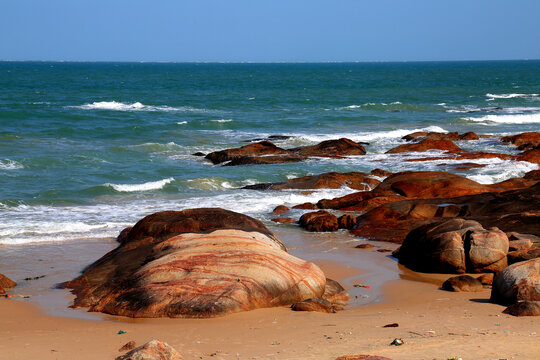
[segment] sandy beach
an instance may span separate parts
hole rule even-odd
[[[320,252],[318,260],[313,260],[328,276],[341,282],[354,297],[358,296],[345,311],[332,314],[292,311],[287,308],[262,309],[210,319],[133,319],[85,312],[66,308],[72,297],[66,290],[49,290],[37,285],[39,281],[55,282],[58,277],[53,274],[12,292],[37,295],[29,299],[0,299],[0,359],[111,359],[123,354],[117,350],[131,339],[140,345],[152,339],[165,341],[176,349],[187,359],[331,359],[346,354],[366,354],[386,356],[393,359],[536,359],[540,354],[537,319],[533,317],[515,317],[501,313],[505,307],[489,303],[490,289],[475,293],[455,293],[439,290],[440,285],[449,275],[419,274],[403,268],[385,254],[372,250],[359,250],[352,255],[358,259],[354,267],[349,258],[330,252]],[[334,240],[346,241],[352,239],[342,234],[309,234],[291,229],[277,234],[284,240],[286,236],[296,248],[291,252],[301,252],[307,258],[317,257],[316,249],[332,249]],[[377,280],[369,275],[386,268],[388,280]],[[370,289],[353,288],[355,283],[371,284]],[[404,346],[389,345],[396,338],[404,339]],[[98,243],[96,251],[115,246],[112,242],[108,245]],[[298,246],[315,241],[315,245],[301,251]],[[36,291],[53,292],[41,298]],[[398,327],[383,328],[390,323],[399,323]],[[371,242],[379,247],[387,247],[385,243]],[[350,253],[350,249],[342,247],[341,251]]]

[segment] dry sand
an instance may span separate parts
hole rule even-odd
[[[363,305],[334,314],[294,312],[287,308],[263,309],[211,319],[152,319],[136,320],[98,314],[88,314],[81,310],[66,310],[59,316],[49,308],[51,301],[37,302],[32,299],[17,300],[0,298],[0,359],[112,359],[122,354],[117,350],[131,339],[140,345],[154,338],[167,342],[175,348],[187,359],[325,359],[332,360],[343,354],[368,354],[385,356],[394,359],[449,359],[455,357],[465,359],[540,359],[540,319],[532,317],[517,318],[501,313],[504,307],[486,302],[491,290],[475,293],[453,293],[439,290],[439,285],[450,275],[432,275],[418,274],[401,267],[385,255],[377,252],[355,249],[353,256],[360,260],[352,267],[346,257],[334,261],[339,255],[334,252],[317,260],[313,258],[326,253],[316,246],[304,254],[319,265],[328,276],[340,281],[358,298],[352,304]],[[319,236],[310,239],[331,248],[334,237]],[[371,289],[352,288],[353,283],[372,281],[374,285]],[[394,277],[380,277],[381,285],[376,284],[376,274],[387,272]],[[401,346],[390,346],[393,338],[401,338],[405,343]],[[54,301],[62,304],[62,310],[68,302],[63,292],[64,301]],[[399,327],[386,328],[382,326],[398,322]],[[372,243],[387,248],[387,244]]]

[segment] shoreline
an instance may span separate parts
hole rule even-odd
[[[343,234],[313,234],[286,228],[274,230],[296,256],[301,252],[304,257],[320,266],[328,277],[338,280],[354,297],[364,293],[371,297],[356,299],[343,311],[334,314],[295,312],[287,308],[269,308],[237,313],[211,319],[134,319],[95,313],[88,313],[83,309],[65,309],[61,315],[46,307],[54,297],[44,302],[37,299],[17,301],[0,298],[0,358],[19,359],[37,358],[48,359],[72,359],[75,353],[79,359],[112,358],[123,354],[117,350],[131,339],[140,345],[154,338],[167,342],[188,359],[332,359],[345,354],[366,354],[386,356],[392,359],[448,359],[456,356],[465,359],[535,359],[539,352],[536,318],[519,318],[502,314],[503,306],[488,303],[489,289],[476,293],[450,293],[439,289],[441,282],[452,275],[444,274],[421,274],[408,270],[378,251],[356,249],[352,252],[353,264],[342,252],[351,254],[350,245],[322,253],[321,248],[332,249],[336,243],[347,243],[351,236]],[[369,283],[374,286],[370,290],[353,288],[353,283]],[[402,338],[406,344],[397,347],[389,345],[394,338]],[[380,278],[372,279],[370,275],[382,269],[388,271]],[[66,301],[66,290],[53,290]],[[386,324],[398,322],[399,328],[382,328]],[[101,244],[102,250],[116,243]],[[385,247],[392,244],[370,242]],[[118,335],[119,329],[127,333]]]

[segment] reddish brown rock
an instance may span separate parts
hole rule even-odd
[[[357,354],[355,355],[344,355],[337,358],[334,360],[392,360],[392,359],[385,357],[374,355],[365,355]]]
[[[336,216],[324,210],[320,210],[320,211],[308,213],[302,215],[299,221],[301,227],[302,227],[309,231],[316,232],[330,232],[337,231],[339,227],[338,224],[338,220]]]
[[[534,259],[517,263],[507,267],[496,276],[493,283],[490,301],[496,303],[506,305],[515,303],[519,301],[540,301],[540,259]]]
[[[539,246],[534,248],[527,249],[525,250],[513,251],[509,252],[507,258],[508,258],[508,262],[509,264],[513,264],[518,262],[525,261],[533,259],[540,258],[540,250]]]
[[[509,241],[509,251],[520,251],[527,250],[531,248],[533,243],[530,239],[521,239],[517,240],[518,239]]]
[[[369,249],[374,247],[374,245],[370,244],[360,244],[356,246],[355,247],[355,248],[362,249]]]
[[[540,316],[540,301],[520,301],[506,308],[503,313],[515,316]]]
[[[294,209],[311,210],[316,210],[320,208],[315,204],[307,202],[308,203],[299,204],[292,207]]]
[[[327,278],[324,293],[321,298],[312,298],[292,305],[291,308],[295,311],[313,311],[330,313],[334,313],[343,309],[347,302],[351,300],[350,296],[347,292],[337,281]]]
[[[540,148],[536,148],[529,150],[522,153],[517,156],[517,160],[522,161],[524,161],[532,163],[540,164]]]
[[[361,172],[352,172],[346,173],[331,172],[318,175],[308,176],[292,179],[285,182],[275,183],[265,183],[245,186],[244,189],[263,190],[278,190],[301,189],[334,189],[344,187],[348,187],[357,190],[369,190],[377,186],[380,182],[369,175]]]
[[[399,262],[415,271],[449,273],[480,272],[496,272],[501,270],[507,265],[508,239],[504,233],[496,228],[486,230],[476,221],[457,219],[453,219],[434,222],[421,226],[411,231],[404,240],[398,254]]]
[[[4,294],[5,292],[5,290],[15,287],[17,284],[6,276],[2,274],[0,274],[0,294]]]
[[[273,211],[272,214],[277,215],[279,215],[289,211],[290,210],[287,206],[281,205],[280,205],[273,209]]]
[[[240,158],[250,156],[275,155],[285,155],[294,156],[294,154],[288,151],[278,147],[269,141],[262,141],[260,142],[246,145],[239,148],[234,148],[213,152],[204,157],[209,160],[214,164],[218,164]]]
[[[220,209],[193,209],[180,212],[163,212],[148,216],[137,223],[122,244],[85,269],[80,277],[65,284],[76,296],[73,307],[86,307],[93,311],[132,317],[210,317],[259,308],[289,305],[309,298],[320,297],[324,294],[326,280],[321,270],[315,265],[288,254],[283,245],[261,222],[243,215]]]
[[[429,150],[439,150],[452,153],[459,152],[463,150],[460,148],[451,141],[447,140],[423,140],[417,143],[409,143],[401,145],[387,151],[386,153],[389,154],[411,152],[425,152]]]
[[[482,275],[477,278],[481,283],[483,285],[492,285],[494,277],[494,274],[492,273],[488,273]]]
[[[509,142],[517,146],[521,150],[529,150],[540,146],[540,133],[536,132],[526,132],[524,133],[518,134],[510,136],[505,136],[500,139],[504,142]]]
[[[527,173],[523,176],[524,179],[533,180],[540,180],[540,170],[533,170]]]
[[[324,299],[320,298],[310,298],[292,305],[291,308],[294,311],[310,311],[318,312],[331,313],[335,312],[332,307],[332,304],[328,301]]]
[[[152,340],[147,343],[139,347],[134,349],[123,355],[116,358],[116,360],[179,360],[184,359],[176,350],[166,343],[158,340]]]
[[[482,283],[477,279],[468,275],[461,275],[459,276],[452,277],[446,280],[442,285],[442,289],[445,290],[455,292],[475,292],[482,291],[483,289]]]
[[[356,218],[351,215],[347,214],[345,214],[338,218],[338,227],[341,229],[353,229],[356,224]]]
[[[120,352],[133,350],[136,346],[136,342],[134,341],[129,341],[121,347],[118,351]]]
[[[310,157],[338,157],[354,155],[366,155],[366,150],[362,145],[346,138],[341,138],[336,140],[326,140],[316,145],[293,148],[289,150],[301,156]]]
[[[385,177],[389,176],[393,174],[392,172],[377,168],[375,169],[374,169],[369,173],[372,175],[380,177]]]
[[[297,221],[291,218],[273,218],[275,219],[271,219],[271,221],[278,223],[284,224],[295,223]]]
[[[402,137],[402,139],[408,141],[431,140],[445,140],[449,141],[468,140],[478,140],[479,136],[473,132],[469,132],[462,134],[458,134],[458,132],[443,133],[435,132],[415,132]]]
[[[249,156],[237,157],[226,163],[222,166],[254,165],[275,164],[288,163],[293,163],[300,162],[306,160],[306,158],[297,156],[285,155],[279,155],[275,156]]]

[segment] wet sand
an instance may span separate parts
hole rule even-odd
[[[0,271],[21,283],[10,293],[33,295],[30,299],[0,299],[0,359],[112,359],[121,354],[118,349],[132,339],[140,345],[154,338],[167,342],[188,359],[333,359],[344,354],[374,354],[396,359],[448,359],[454,357],[469,359],[536,359],[540,357],[539,327],[537,318],[518,318],[500,313],[505,307],[488,303],[490,290],[474,293],[452,293],[439,290],[440,283],[450,275],[414,273],[400,266],[386,253],[376,252],[377,248],[393,249],[396,245],[370,241],[376,248],[366,250],[354,249],[355,244],[364,241],[342,233],[328,234],[307,234],[292,226],[272,228],[293,254],[315,262],[331,277],[343,283],[354,298],[347,310],[334,314],[294,312],[287,308],[262,309],[211,319],[128,319],[66,308],[72,297],[66,290],[51,289],[54,283],[71,279],[86,265],[117,245],[113,241],[91,240],[69,243],[28,246],[24,248],[2,248]],[[405,345],[389,346],[394,338],[403,338]],[[25,277],[48,275],[33,281],[19,281]],[[354,284],[370,285],[370,289],[354,288]],[[388,323],[398,323],[399,327],[383,328]],[[118,335],[119,329],[127,333]]]

